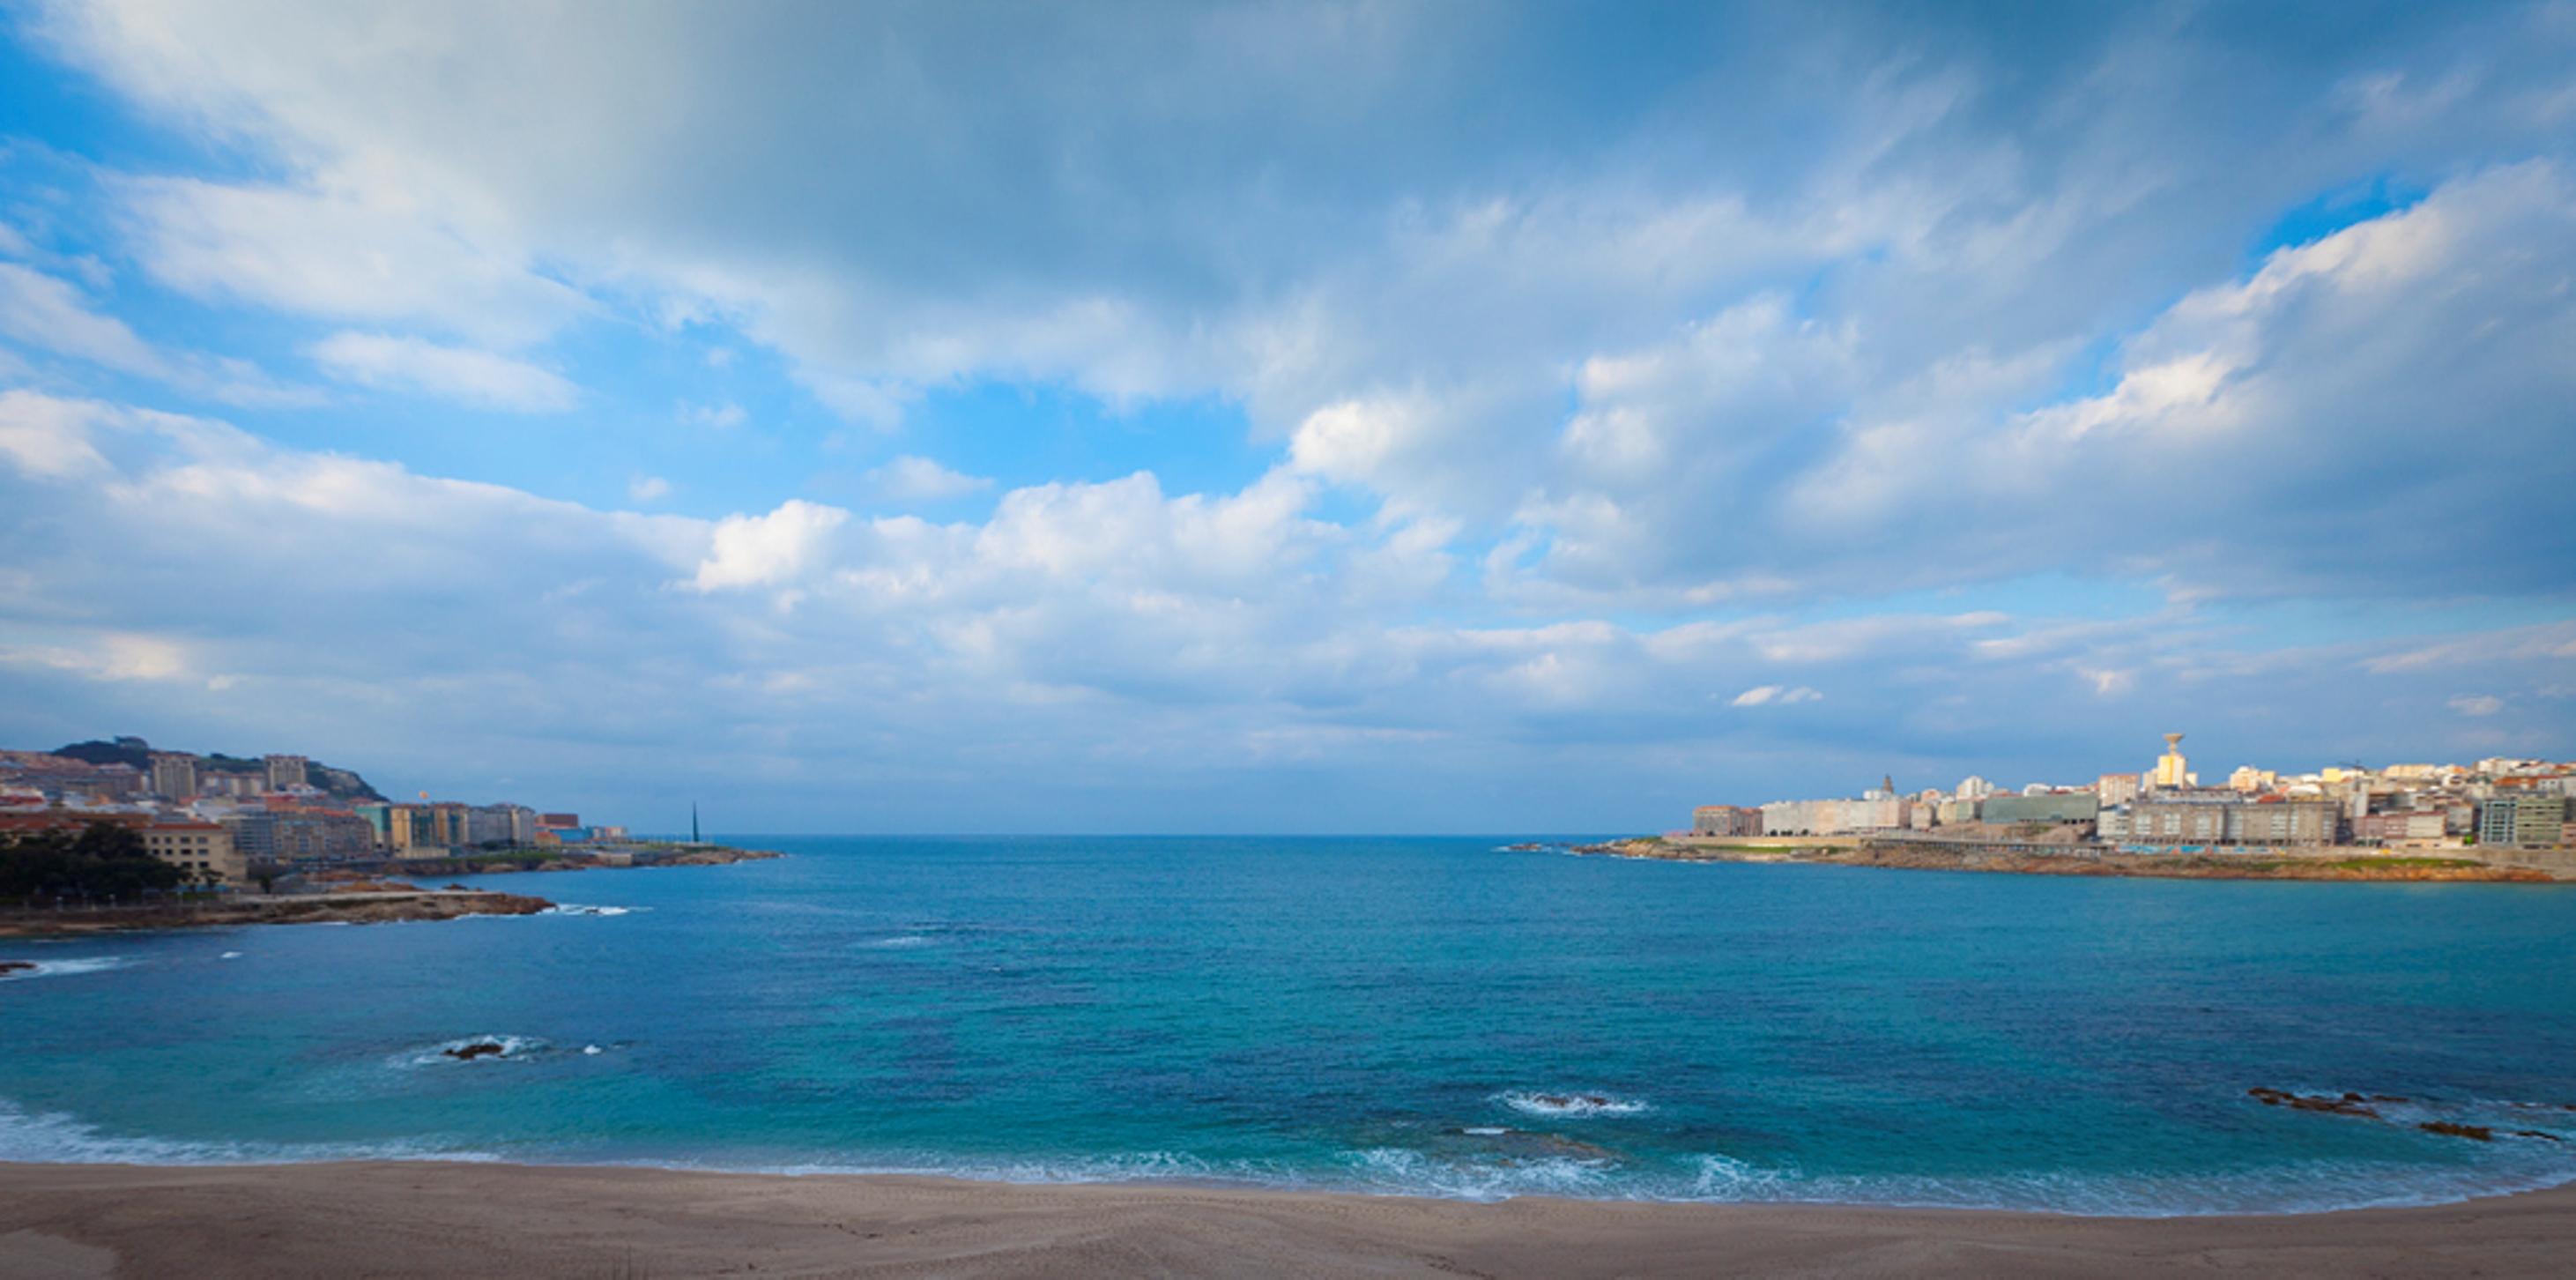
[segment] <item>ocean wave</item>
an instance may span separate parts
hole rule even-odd
[[[1282,1190],[1340,1188],[1341,1182],[1314,1179],[1307,1173],[1277,1162],[1248,1160],[1212,1160],[1186,1152],[1153,1150],[1085,1156],[973,1157],[914,1152],[895,1152],[874,1156],[825,1157],[781,1162],[713,1162],[644,1158],[613,1161],[616,1166],[715,1172],[763,1173],[790,1176],[921,1176],[1013,1184],[1054,1185],[1147,1182],[1213,1184]]]
[[[245,953],[238,951],[227,951],[220,954],[218,959],[223,960],[229,960],[241,958]]]
[[[1491,1202],[1526,1195],[1603,1201],[1860,1205],[2014,1211],[2127,1218],[2293,1214],[2449,1203],[2576,1183],[2576,1159],[2538,1144],[2479,1149],[2475,1165],[2428,1165],[2356,1160],[2292,1162],[2211,1174],[2139,1175],[2047,1170],[1979,1175],[1810,1175],[1789,1164],[1769,1164],[1717,1152],[1640,1161],[1605,1156],[1457,1154],[1388,1146],[1348,1150],[1326,1164],[1210,1158],[1184,1151],[1152,1150],[1094,1155],[980,1156],[919,1152],[761,1160],[625,1159],[586,1161],[577,1148],[548,1154],[514,1142],[500,1142],[516,1161],[791,1175],[912,1175],[1019,1184],[1150,1183],[1216,1184]],[[65,1113],[32,1111],[0,1099],[0,1162],[184,1166],[297,1163],[362,1159],[492,1162],[504,1158],[464,1141],[431,1135],[361,1142],[201,1140],[115,1134]]]
[[[1648,1192],[1639,1198],[1728,1203],[1799,1203],[2034,1212],[2082,1216],[2146,1218],[2228,1215],[2291,1215],[2370,1208],[2427,1206],[2544,1189],[2576,1182],[2576,1163],[2507,1159],[2477,1166],[2407,1165],[2368,1161],[2315,1161],[2222,1173],[2171,1175],[2129,1175],[2094,1172],[2042,1171],[1963,1176],[1911,1175],[1801,1175],[1792,1169],[1762,1167],[1724,1155],[1702,1156],[1697,1179],[1682,1195]]]
[[[1527,1195],[1617,1198],[1614,1180],[1617,1160],[1554,1155],[1528,1158],[1444,1159],[1406,1148],[1378,1147],[1350,1153],[1351,1170],[1359,1185],[1352,1189],[1383,1194],[1419,1195],[1476,1201],[1492,1201]]]
[[[639,908],[568,903],[555,905],[534,914],[542,915],[585,916],[610,917],[621,916],[651,908]]]
[[[1643,1113],[1651,1108],[1642,1100],[1620,1098],[1598,1093],[1566,1093],[1525,1091],[1501,1094],[1497,1099],[1514,1109],[1530,1115],[1557,1118],[1579,1118],[1599,1116],[1622,1116]]]
[[[181,1166],[301,1163],[363,1159],[496,1162],[497,1155],[424,1141],[360,1143],[282,1143],[194,1140],[111,1134],[90,1123],[61,1112],[35,1112],[0,1099],[0,1162]]]
[[[874,939],[858,944],[862,947],[873,949],[890,949],[909,948],[929,945],[934,941],[930,937],[918,934],[908,934]]]
[[[58,977],[111,970],[126,967],[134,962],[132,957],[118,955],[32,962],[34,967],[0,974],[0,981],[27,980],[46,977]]]

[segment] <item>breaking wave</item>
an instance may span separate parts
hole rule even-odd
[[[125,967],[132,963],[132,958],[125,956],[101,956],[72,959],[33,962],[33,967],[0,974],[0,981],[28,980],[46,977],[56,977],[111,970]]]
[[[1516,1110],[1533,1116],[1564,1117],[1624,1116],[1642,1113],[1651,1108],[1642,1100],[1616,1098],[1608,1095],[1587,1093],[1512,1092],[1498,1096],[1499,1100]]]
[[[499,1159],[491,1154],[423,1141],[372,1143],[284,1143],[191,1140],[111,1134],[65,1113],[32,1111],[0,1100],[0,1161],[33,1163],[116,1164],[175,1166],[286,1163],[371,1159],[489,1162]]]

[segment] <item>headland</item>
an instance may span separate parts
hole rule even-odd
[[[1157,1184],[1029,1185],[886,1176],[728,1174],[652,1169],[362,1162],[273,1166],[183,1167],[0,1165],[0,1276],[528,1275],[1353,1276],[2172,1276],[2537,1275],[2558,1273],[2576,1252],[2576,1187],[2441,1206],[2369,1209],[2295,1217],[2093,1218],[1999,1212],[1808,1205],[1631,1203],[1528,1198],[1493,1203]]]
[[[461,888],[431,889],[401,881],[359,881],[336,886],[329,892],[269,895],[243,894],[196,902],[23,909],[0,912],[0,937],[64,936],[131,931],[283,924],[361,924],[447,920],[470,916],[530,915],[552,909],[556,904],[540,897]]]
[[[1594,844],[1508,846],[1520,850],[1556,849],[1575,854],[1692,862],[1755,862],[2018,874],[2222,880],[2531,883],[2576,880],[2576,875],[2494,857],[2418,855],[2335,847],[2218,852],[2160,853],[2107,849],[2097,845],[1951,841],[1901,837],[1710,838],[1678,835],[1630,838]]]

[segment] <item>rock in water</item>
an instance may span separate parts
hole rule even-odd
[[[2426,1132],[2466,1138],[2482,1142],[2493,1142],[2494,1133],[2491,1127],[2468,1125],[2444,1121],[2433,1121],[2419,1124],[2418,1128]]]
[[[2378,1118],[2362,1095],[2350,1092],[2338,1097],[2322,1095],[2303,1095],[2265,1087],[2249,1088],[2248,1095],[2268,1106],[2286,1106],[2293,1109],[2372,1118]]]
[[[468,1061],[487,1056],[502,1056],[506,1054],[506,1046],[497,1042],[476,1042],[443,1050],[444,1054],[462,1061]]]

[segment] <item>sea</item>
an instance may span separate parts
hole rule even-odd
[[[1938,1205],[2122,1216],[2300,1212],[2449,1201],[2576,1181],[2576,885],[2271,883],[2018,876],[1790,865],[1684,864],[1504,848],[1496,838],[737,838],[789,856],[734,866],[499,875],[467,881],[563,903],[548,915],[365,926],[274,926],[0,943],[37,970],[0,980],[0,1160],[198,1164],[382,1157],[787,1172],[900,1172],[1028,1182],[1156,1180],[1442,1197]],[[2254,1088],[2374,1098],[2358,1116],[2263,1104]],[[2491,1130],[2486,1140],[2423,1129],[2442,1122]],[[503,1049],[465,1061],[444,1051],[487,1042]]]

